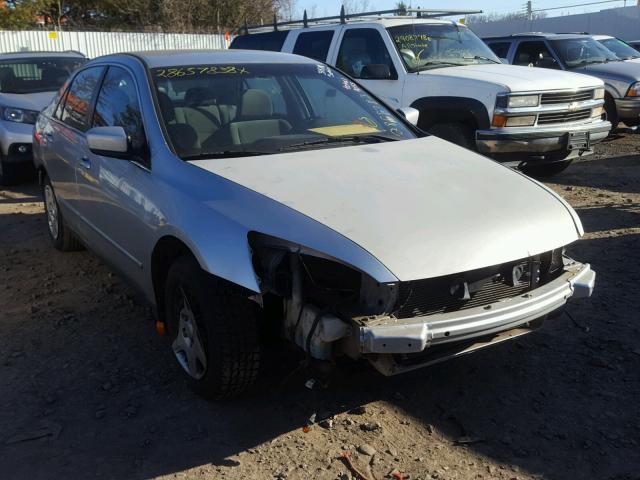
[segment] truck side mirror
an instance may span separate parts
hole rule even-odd
[[[364,80],[365,79],[391,79],[392,75],[389,66],[385,64],[368,64],[363,67],[361,71],[360,78]]]
[[[414,126],[417,126],[420,114],[419,110],[412,107],[405,107],[403,108],[399,108],[397,111],[400,115],[404,117],[408,122]]]

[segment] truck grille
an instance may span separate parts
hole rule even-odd
[[[574,92],[565,92],[549,93],[545,93],[541,95],[541,104],[544,105],[557,104],[570,103],[590,100],[593,99],[594,94],[594,90],[584,90],[586,91]]]
[[[591,109],[590,108],[571,112],[547,113],[539,114],[538,119],[538,125],[542,125],[558,123],[564,123],[577,121],[586,119],[590,118],[591,114]]]

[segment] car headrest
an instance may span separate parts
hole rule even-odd
[[[262,90],[254,89],[249,89],[243,94],[241,108],[241,116],[244,118],[256,118],[273,116],[273,107],[270,96]]]
[[[176,117],[173,103],[167,94],[158,90],[157,93],[160,109],[162,113],[165,123],[173,121]]]
[[[194,87],[187,90],[185,96],[185,104],[189,106],[205,106],[212,105],[216,104],[216,99],[214,94],[209,88],[201,87]]]
[[[52,67],[48,67],[43,69],[41,77],[43,82],[53,82],[57,83],[61,80],[63,80],[67,78],[69,74],[66,70],[59,68]]]

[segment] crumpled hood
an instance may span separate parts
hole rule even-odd
[[[0,93],[0,106],[26,109],[40,112],[50,103],[56,92],[44,92],[24,94]]]
[[[545,69],[540,71],[532,67],[527,67],[502,64],[481,64],[464,66],[441,68],[429,70],[420,73],[420,76],[427,75],[433,75],[457,78],[465,78],[483,82],[502,85],[511,92],[519,92],[549,90],[560,90],[584,88],[602,86],[602,81],[595,78],[568,72]]]
[[[572,69],[571,72],[577,72],[589,75],[594,75],[600,78],[604,78],[614,80],[625,81],[631,83],[638,81],[640,81],[640,63],[624,61],[616,61],[604,63],[592,64]]]
[[[308,216],[343,235],[371,253],[399,279],[405,281],[451,274],[523,258],[569,244],[579,237],[579,221],[572,209],[551,191],[522,175],[479,155],[434,137],[421,139],[251,157],[193,161],[192,164],[255,191]]]

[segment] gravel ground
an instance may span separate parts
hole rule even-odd
[[[625,133],[597,147],[597,154],[575,164],[548,183],[577,209],[588,233],[568,252],[578,260],[590,262],[598,273],[596,292],[591,299],[570,305],[568,314],[551,321],[532,335],[431,368],[393,378],[383,378],[365,364],[342,364],[326,389],[311,391],[304,388],[305,377],[294,369],[298,357],[275,348],[262,380],[252,394],[228,403],[210,404],[188,391],[173,363],[166,339],[155,336],[149,308],[140,303],[132,290],[87,251],[63,254],[49,247],[38,189],[34,184],[0,191],[0,479],[107,478],[351,479],[351,474],[340,455],[347,450],[354,465],[369,479],[393,478],[415,479],[640,479],[640,310],[640,134]],[[327,420],[305,432],[302,428],[312,412]]]

